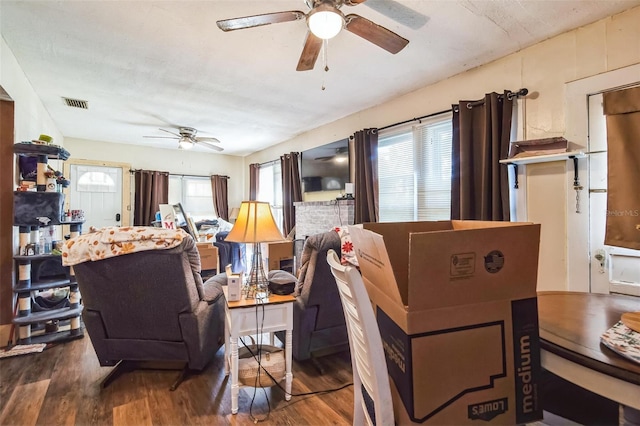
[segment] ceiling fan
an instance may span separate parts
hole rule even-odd
[[[177,133],[162,128],[158,129],[175,136],[143,136],[146,138],[165,138],[178,140],[178,149],[191,149],[194,145],[198,144],[217,151],[223,151],[223,148],[215,144],[221,142],[217,139],[212,137],[196,137],[197,129],[190,127],[180,127]]]
[[[341,163],[349,160],[348,153],[348,147],[340,147],[335,149],[335,153],[331,155],[322,156],[314,158],[315,161],[321,161],[325,162],[329,161],[333,161]]]
[[[356,14],[349,14],[345,16],[340,9],[343,5],[354,6],[365,2],[367,0],[304,0],[310,11],[306,14],[301,11],[286,11],[249,16],[216,21],[218,26],[222,31],[230,31],[284,22],[306,19],[308,30],[306,40],[297,67],[297,71],[304,71],[313,69],[324,41],[337,35],[343,28],[394,54],[398,53],[410,42],[392,31]]]

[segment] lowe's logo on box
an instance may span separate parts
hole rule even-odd
[[[505,414],[508,410],[508,399],[506,398],[496,400],[488,401],[470,405],[468,407],[468,418],[472,420],[479,420],[490,421],[500,414]]]

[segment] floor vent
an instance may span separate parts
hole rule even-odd
[[[88,109],[88,101],[69,98],[63,97],[63,99],[66,105],[70,107],[78,108],[83,109]]]

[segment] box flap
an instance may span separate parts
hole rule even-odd
[[[362,274],[371,284],[375,286],[400,306],[404,305],[400,294],[399,287],[394,276],[394,271],[391,266],[392,264],[389,258],[388,253],[383,236],[356,226],[349,226],[349,232],[352,239]],[[406,270],[406,259],[404,265]]]
[[[390,260],[391,267],[397,286],[403,306],[408,305],[409,297],[409,291],[408,287],[409,279],[409,237],[412,232],[427,232],[453,229],[450,221],[424,221],[422,222],[373,223],[364,223],[362,227],[383,237],[385,249]],[[357,254],[358,245],[354,239],[354,245]]]

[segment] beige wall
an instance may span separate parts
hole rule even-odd
[[[182,151],[166,149],[151,149],[147,147],[78,139],[72,138],[65,138],[65,147],[71,154],[71,159],[96,160],[127,163],[134,169],[140,169],[166,171],[175,174],[206,176],[217,174],[229,176],[228,185],[228,202],[230,207],[239,206],[243,198],[243,191],[245,186],[243,169],[244,165],[242,157],[191,151]]]
[[[47,134],[53,137],[54,144],[63,145],[63,137],[39,98],[36,94],[17,62],[15,57],[2,38],[0,38],[0,84],[15,103],[15,118],[14,122],[15,136],[15,142],[28,141],[38,138],[40,134]]]
[[[526,87],[531,94],[521,103],[523,113],[520,132],[524,140],[565,135],[565,85],[570,82],[634,64],[640,63],[640,6],[630,10],[558,36],[493,62],[402,96],[384,104],[357,113],[301,135],[270,148],[246,157],[245,164],[269,161],[286,152],[303,150],[341,139],[365,127],[379,127],[446,109],[461,99],[479,99],[487,92]],[[542,225],[538,290],[561,290],[567,288],[567,227],[568,193],[573,190],[567,178],[566,163],[554,163],[550,165],[527,166],[526,176],[526,212],[518,212],[519,216]],[[587,140],[569,140],[577,146],[586,147]]]

